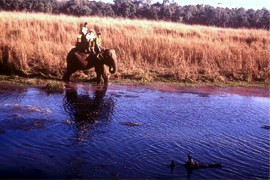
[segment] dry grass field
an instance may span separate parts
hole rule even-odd
[[[55,15],[28,13],[0,12],[0,73],[12,73],[20,75],[24,74],[42,76],[61,78],[66,69],[66,56],[69,51],[75,44],[77,35],[79,31],[81,23],[88,22],[89,27],[97,31],[101,32],[103,39],[103,46],[107,48],[115,48],[118,56],[118,72],[110,77],[113,79],[128,79],[146,81],[204,82],[234,81],[237,80],[249,82],[255,81],[268,82],[269,76],[269,32],[264,30],[236,29],[229,29],[192,25],[194,26],[168,22],[120,19],[93,17],[75,17],[63,15]],[[86,77],[94,75],[92,71],[76,73],[72,78]]]

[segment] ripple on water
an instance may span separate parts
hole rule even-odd
[[[146,89],[139,87],[133,88],[115,85],[108,89],[104,88],[97,88],[86,85],[73,86],[63,94],[49,94],[39,89],[24,89],[10,92],[0,88],[0,150],[2,154],[0,158],[0,174],[8,169],[18,169],[25,167],[24,171],[19,171],[24,178],[36,169],[36,177],[44,178],[48,177],[57,178],[181,178],[187,178],[188,174],[182,164],[186,161],[188,152],[192,152],[195,160],[204,163],[221,163],[223,167],[219,169],[212,169],[194,170],[189,176],[194,179],[254,179],[259,178],[266,179],[269,175],[269,132],[260,127],[268,122],[269,111],[268,98],[258,98],[228,94],[215,94],[184,91],[184,93]],[[173,159],[176,163],[175,169],[173,173],[168,166]],[[128,125],[137,125],[136,123],[143,125],[138,127],[131,127]],[[46,113],[46,109],[52,110]],[[128,124],[121,125],[123,122]]]

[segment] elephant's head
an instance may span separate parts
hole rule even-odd
[[[117,63],[117,59],[115,50],[113,49],[105,49],[99,56],[100,60],[101,58],[105,65],[106,64],[108,67],[109,65],[109,72],[113,74],[116,72]]]

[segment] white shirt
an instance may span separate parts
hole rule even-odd
[[[86,36],[87,41],[89,42],[93,41],[96,37],[93,33],[87,33]]]
[[[87,27],[82,27],[82,32],[85,36],[88,30]]]

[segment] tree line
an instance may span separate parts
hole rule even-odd
[[[133,18],[155,20],[160,20],[177,22],[181,22],[187,24],[191,24],[208,25],[222,27],[228,27],[239,28],[243,27],[250,28],[258,28],[269,29],[269,21],[270,17],[269,12],[266,8],[256,10],[252,9],[236,8],[231,9],[229,8],[215,7],[208,5],[191,5],[181,6],[176,3],[169,0],[165,0],[161,3],[157,2],[153,4],[151,0],[116,0],[112,3],[107,3],[99,1],[79,0],[0,0],[0,10],[11,11],[38,12],[58,14],[65,14],[79,16],[99,16],[116,17]]]

